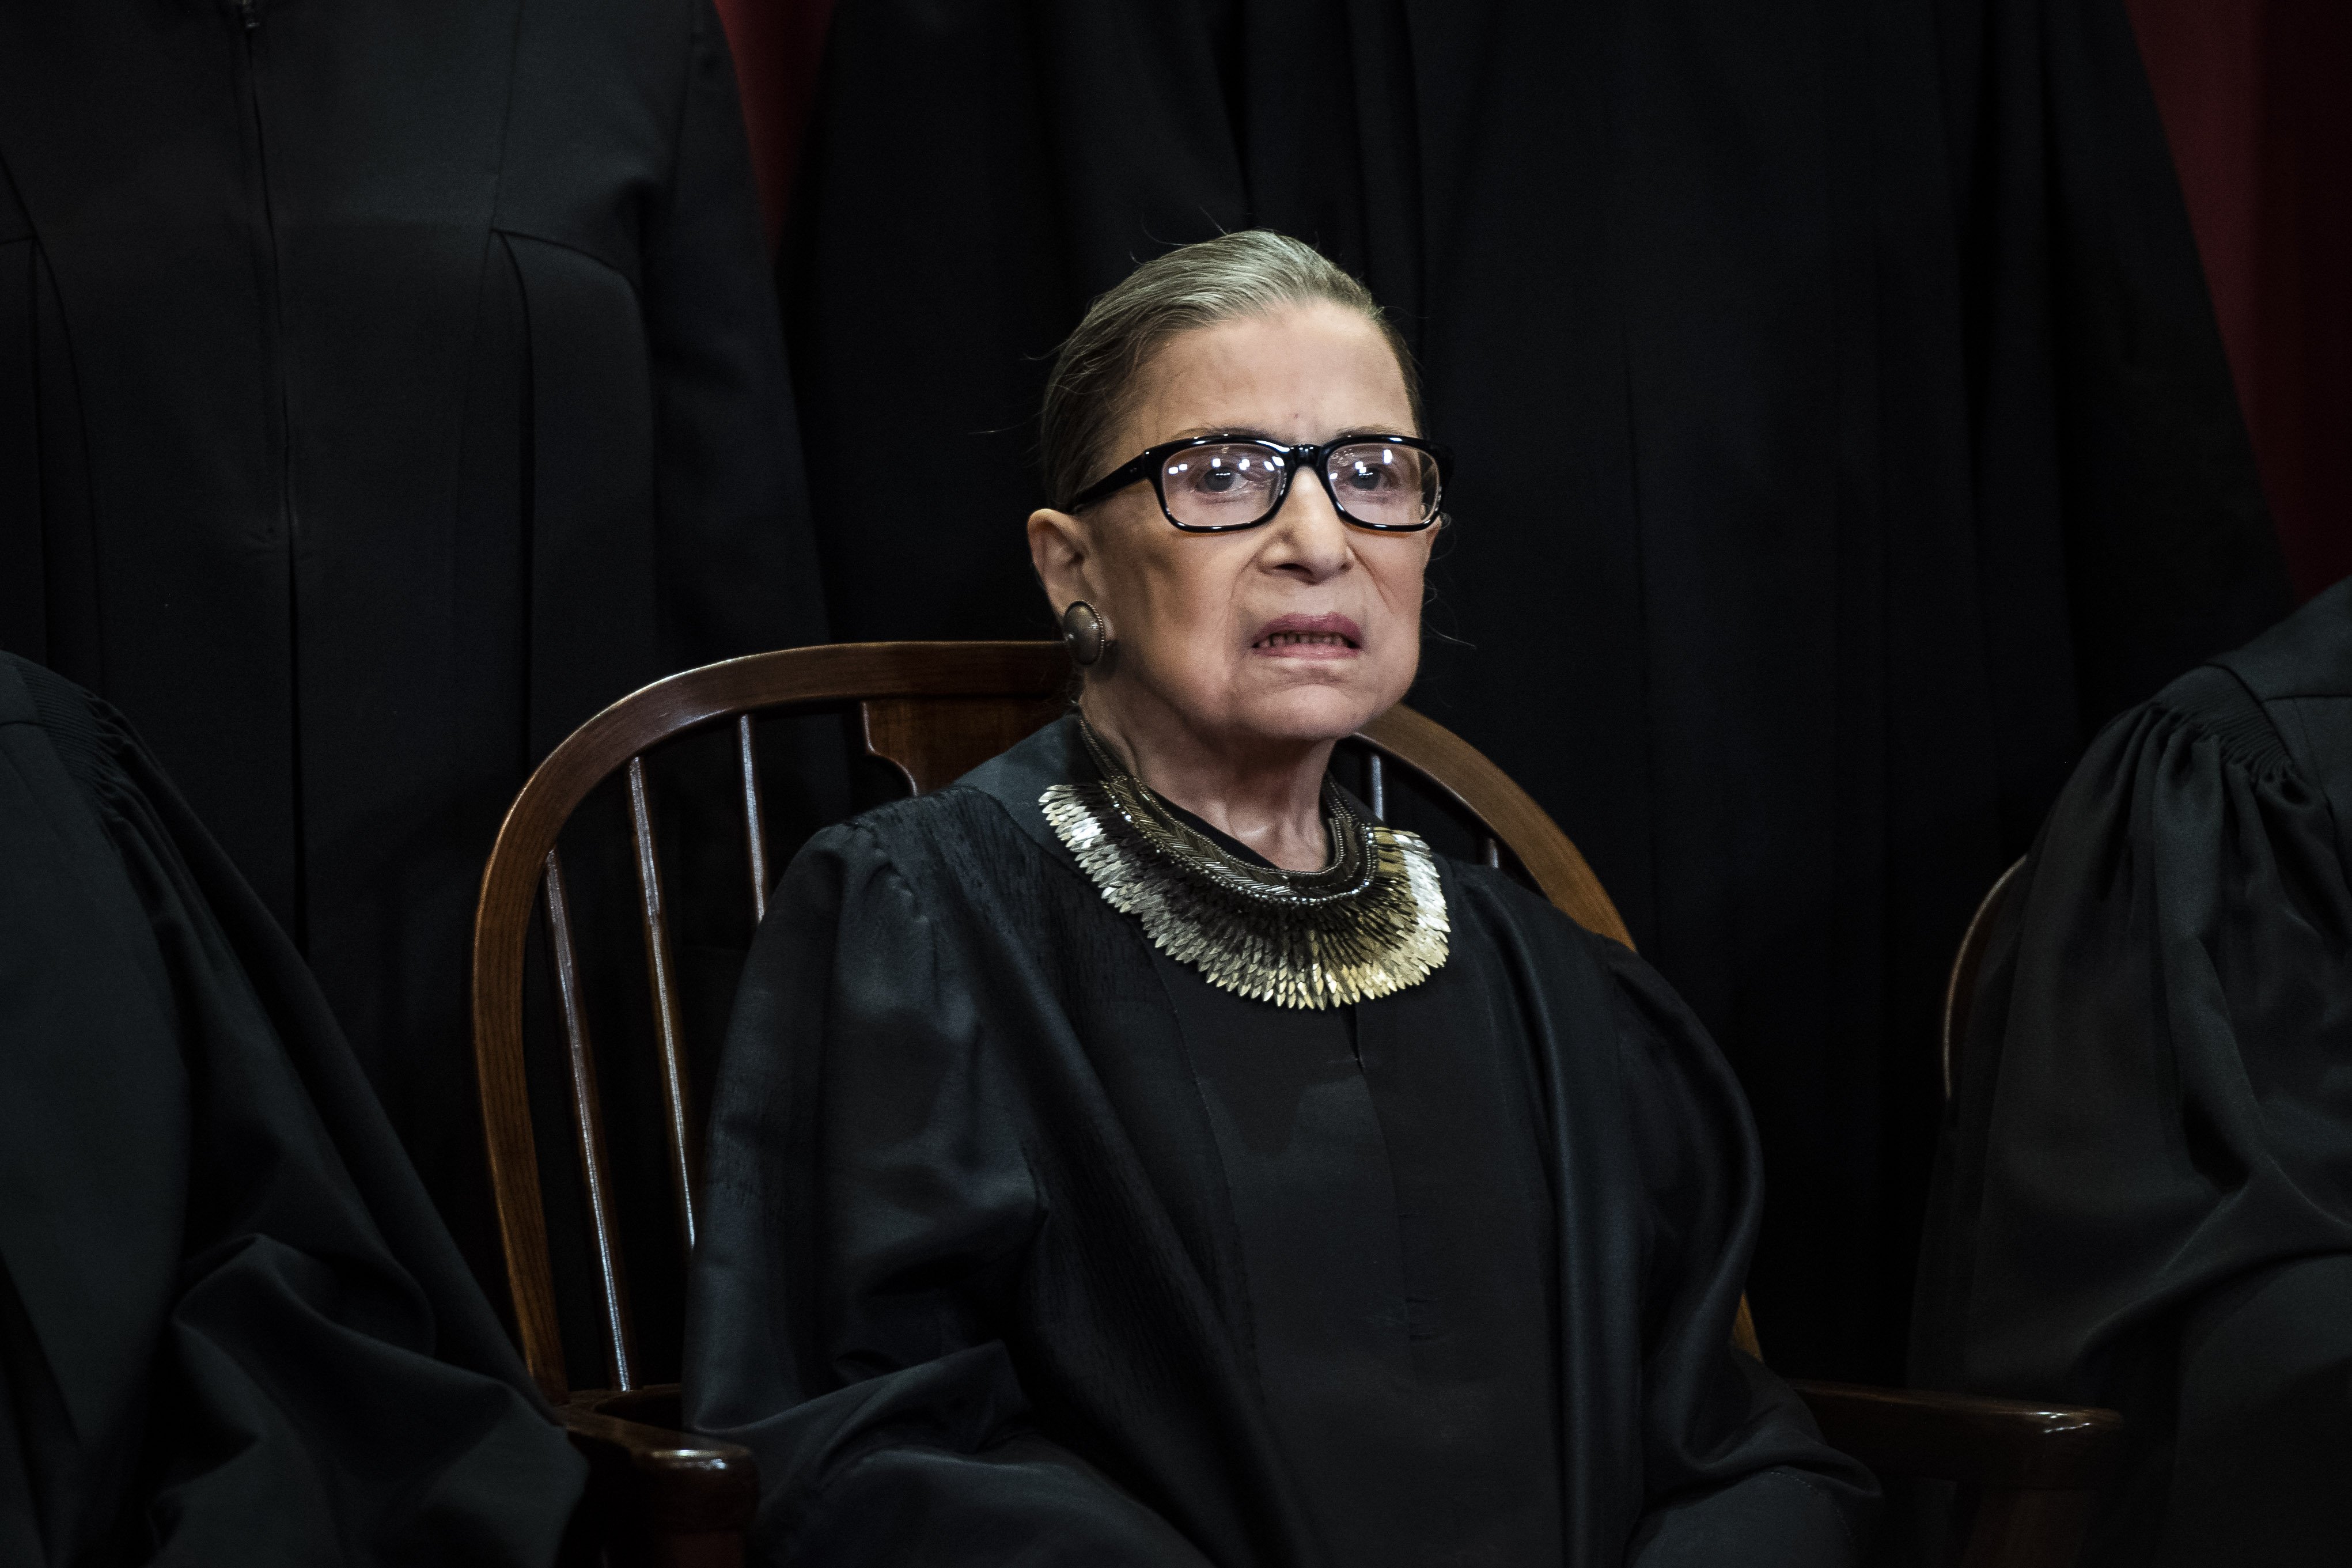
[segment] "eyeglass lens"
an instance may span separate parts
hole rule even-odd
[[[1234,443],[1189,447],[1171,456],[1163,465],[1160,488],[1169,511],[1179,523],[1196,528],[1241,528],[1263,520],[1273,512],[1288,459],[1255,444]],[[1438,504],[1439,477],[1434,458],[1413,447],[1368,440],[1335,449],[1327,458],[1327,474],[1343,515],[1372,527],[1412,528],[1426,521]]]

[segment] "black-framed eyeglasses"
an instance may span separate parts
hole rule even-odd
[[[1316,473],[1338,513],[1351,524],[1381,531],[1412,531],[1427,528],[1439,519],[1450,452],[1420,438],[1391,435],[1351,435],[1319,445],[1290,446],[1265,438],[1226,434],[1181,439],[1152,447],[1082,491],[1071,504],[1076,510],[1139,481],[1150,481],[1167,521],[1186,532],[1227,532],[1256,527],[1271,520],[1284,504],[1294,475],[1303,469]]]

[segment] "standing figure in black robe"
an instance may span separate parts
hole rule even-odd
[[[1403,363],[1362,288],[1298,242],[1247,232],[1163,256],[1099,300],[1064,353],[1045,424],[1064,504],[1031,517],[1033,556],[1086,674],[1078,710],[943,791],[828,829],[795,858],[756,940],[719,1072],[689,1305],[685,1398],[691,1423],[754,1449],[762,1479],[757,1561],[816,1568],[1022,1563],[1239,1568],[1802,1566],[1854,1563],[1872,1489],[1866,1472],[1824,1446],[1795,1394],[1731,1342],[1760,1205],[1756,1138],[1736,1081],[1690,1013],[1643,963],[1493,870],[1441,858],[1325,782],[1331,742],[1397,700],[1417,664],[1422,569],[1440,519],[1444,451],[1421,440]]]
[[[299,956],[115,710],[40,667],[0,653],[0,1561],[15,1568],[111,1568],[146,1563],[239,1568],[552,1563],[585,1470],[542,1405],[443,1227]]]
[[[80,0],[0,6],[0,647],[48,665],[124,710],[309,961],[444,1208],[488,1234],[463,1011],[467,934],[483,861],[504,809],[538,758],[599,707],[678,667],[821,637],[788,387],[727,47],[707,0]]]
[[[1433,421],[1462,457],[1414,703],[1492,756],[1574,833],[1635,935],[1733,1059],[1764,1132],[1770,1196],[1753,1300],[1778,1363],[1815,1375],[1897,1382],[1937,1105],[1932,1045],[1944,972],[1977,896],[2021,852],[2096,725],[2291,607],[2187,219],[2121,0],[845,0],[836,9],[786,247],[786,318],[835,635],[845,638],[1041,636],[1046,626],[1016,542],[973,521],[1037,505],[1032,418],[1052,352],[1093,296],[1165,247],[1259,224],[1307,238],[1367,280],[1419,354]]]
[[[2352,581],[2344,582],[2256,641],[2185,676],[2103,732],[2062,796],[2006,902],[1981,971],[1923,1251],[1915,1374],[1929,1386],[2112,1406],[2128,1418],[2132,1464],[2107,1503],[2085,1563],[2125,1568],[2240,1563],[2317,1568],[2352,1554]]]

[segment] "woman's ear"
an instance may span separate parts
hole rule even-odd
[[[1094,560],[1086,523],[1074,514],[1042,508],[1031,514],[1026,524],[1033,565],[1055,615],[1075,599],[1093,600],[1096,591],[1089,569]]]

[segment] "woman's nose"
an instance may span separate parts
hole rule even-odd
[[[1352,554],[1349,525],[1337,510],[1321,483],[1312,474],[1301,473],[1295,479],[1280,509],[1268,527],[1273,554],[1266,563],[1276,569],[1298,572],[1311,581],[1319,581],[1349,567]]]

